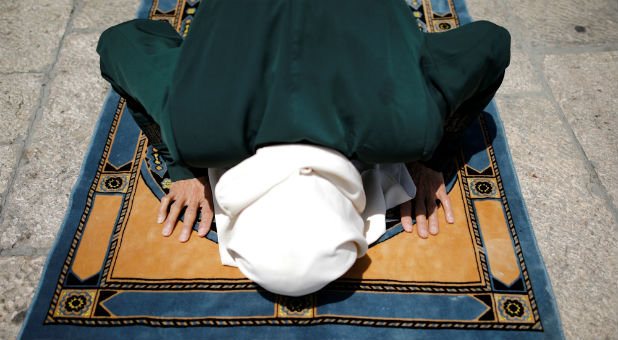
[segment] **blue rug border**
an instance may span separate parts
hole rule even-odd
[[[544,262],[540,254],[516,175],[501,119],[499,117],[494,101],[485,109],[494,118],[496,125],[496,138],[492,142],[503,181],[504,189],[507,196],[523,253],[528,254],[526,262],[544,331],[488,331],[437,329],[439,330],[365,327],[338,325],[328,325],[308,326],[307,332],[298,333],[298,326],[222,327],[159,328],[140,326],[115,327],[120,338],[133,339],[169,338],[182,339],[206,338],[265,339],[273,338],[274,333],[279,338],[311,339],[320,338],[344,338],[367,339],[383,338],[386,332],[390,338],[408,338],[412,336],[425,339],[457,338],[462,339],[564,339],[560,317]],[[52,296],[56,286],[56,282],[64,262],[64,256],[50,256],[54,254],[65,254],[69,251],[70,243],[61,244],[60,240],[73,237],[77,223],[70,227],[70,221],[77,221],[82,213],[82,209],[86,202],[87,194],[97,170],[99,161],[105,145],[120,96],[111,89],[103,106],[102,113],[95,127],[95,134],[91,141],[76,184],[73,188],[63,223],[45,265],[38,288],[22,326],[18,339],[37,338],[79,338],[106,339],[110,337],[108,332],[100,332],[108,327],[84,327],[69,325],[48,325],[42,326],[48,311],[48,299],[39,299],[40,296]],[[461,25],[472,22],[464,0],[453,0]],[[136,18],[147,18],[150,8],[149,0],[142,0]],[[274,332],[265,332],[263,328],[272,328]],[[26,331],[26,325],[34,325]]]
[[[542,257],[529,215],[528,210],[521,191],[519,179],[515,170],[503,123],[499,115],[497,106],[494,98],[485,110],[491,114],[495,121],[496,127],[496,135],[492,143],[502,179],[505,192],[519,239],[523,254],[527,256],[526,263],[541,318],[541,322],[548,339],[565,339],[558,307],[546,266]],[[474,21],[469,12],[465,0],[453,0],[461,25]],[[538,303],[542,300],[546,303]],[[532,253],[536,255],[531,257]]]

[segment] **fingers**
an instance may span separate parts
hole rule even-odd
[[[445,216],[447,223],[451,224],[455,222],[455,220],[451,202],[450,198],[447,193],[446,190],[445,186],[442,184],[440,188],[439,188],[436,196],[440,201],[445,214]]]
[[[158,212],[157,223],[160,224],[164,222],[166,218],[169,205],[172,200],[172,199],[171,195],[165,195],[161,200]]]
[[[190,239],[191,233],[199,211],[202,210],[202,218],[199,224],[198,235],[205,236],[208,232],[214,215],[213,211],[212,196],[212,192],[207,177],[198,177],[182,180],[174,181],[171,186],[168,194],[161,199],[157,218],[157,222],[164,224],[162,231],[163,236],[171,236],[183,210],[185,211],[184,220],[178,238],[179,242],[185,242]]]
[[[198,204],[197,202],[190,202],[186,204],[186,208],[184,216],[184,221],[179,239],[180,242],[185,242],[189,240],[192,229],[197,216]]]
[[[411,214],[411,206],[412,208],[411,200],[405,202],[400,205],[400,210],[401,222],[403,229],[407,232],[412,232],[413,230],[413,226]]]
[[[429,218],[428,216],[429,232],[430,234],[434,235],[438,234],[438,227],[439,223],[438,220],[437,205],[435,201],[436,200],[430,199],[427,202],[427,211]]]
[[[163,236],[170,236],[176,224],[181,211],[183,207],[183,202],[175,201],[171,206],[169,213],[165,221],[164,227],[162,232]]]
[[[207,235],[210,229],[211,225],[214,215],[211,208],[209,207],[208,202],[202,202],[200,206],[201,210],[201,220],[199,224],[198,231],[198,236],[203,237]]]
[[[422,238],[427,238],[430,234],[435,235],[438,233],[439,227],[437,209],[437,205],[434,199],[433,195],[429,195],[417,194],[415,201],[415,206],[417,230],[418,235]]]
[[[428,236],[426,213],[426,209],[425,202],[424,198],[418,197],[415,200],[415,206],[417,231],[418,235],[422,238],[427,238]]]
[[[455,220],[453,210],[452,203],[447,193],[443,175],[442,173],[426,167],[419,163],[406,164],[410,172],[417,187],[417,195],[414,200],[415,213],[418,235],[422,238],[427,238],[429,234],[436,235],[439,231],[438,199],[444,210],[445,218],[447,223],[452,224]],[[405,227],[408,222],[403,223],[405,219],[404,214],[406,208],[401,204],[402,225]]]
[[[186,206],[182,228],[178,240],[181,242],[186,242],[189,240],[193,226],[196,220],[198,212],[198,208],[202,208],[202,219],[199,225],[198,235],[204,237],[210,229],[210,225],[214,216],[212,209],[208,209],[208,203],[202,204],[195,202],[186,203],[184,204],[179,201],[175,201],[171,206],[169,213],[166,217],[162,235],[167,237],[171,235],[178,221],[180,214]],[[165,203],[169,205],[169,202]]]

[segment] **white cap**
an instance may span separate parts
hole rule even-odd
[[[268,290],[283,295],[298,296],[315,292],[344,274],[367,250],[368,245],[365,236],[365,222],[361,216],[366,204],[361,176],[349,159],[337,152],[326,148],[297,144],[274,146],[259,149],[256,154],[226,172],[219,180],[214,190],[215,194],[218,234],[221,256],[224,264],[236,265],[246,276]]]

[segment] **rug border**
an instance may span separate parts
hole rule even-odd
[[[520,182],[514,166],[513,160],[504,126],[494,98],[484,111],[490,113],[495,120],[496,128],[496,135],[492,141],[496,159],[503,182],[505,194],[508,200],[517,234],[521,245],[523,254],[527,254],[528,258],[525,262],[529,273],[536,301],[542,300],[547,302],[543,304],[537,303],[544,331],[550,335],[549,339],[564,339],[561,318],[546,265],[539,248],[538,243],[521,189]],[[456,7],[461,6],[457,11],[462,26],[473,21],[468,11],[465,0],[454,0]],[[514,181],[507,181],[503,179],[511,177]],[[531,258],[530,254],[537,254]]]

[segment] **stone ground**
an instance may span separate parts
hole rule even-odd
[[[508,28],[512,35],[512,63],[496,99],[504,123],[514,162],[541,252],[546,263],[559,307],[566,336],[570,339],[618,339],[618,268],[617,263],[618,185],[618,3],[614,0],[573,1],[569,0],[467,0],[473,19],[489,19]],[[140,0],[1,0],[0,5],[0,288],[0,338],[12,339],[17,335],[40,278],[41,272],[62,220],[108,86],[99,76],[96,43],[101,32],[109,26],[133,18]]]

